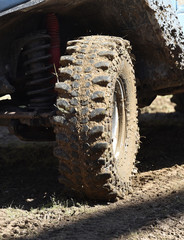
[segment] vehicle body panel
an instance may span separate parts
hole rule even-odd
[[[8,10],[0,13],[0,42],[5,43],[0,45],[0,51],[5,54],[0,62],[0,66],[6,65],[8,61],[7,56],[10,55],[10,48],[4,50],[4,44],[8,43],[8,46],[23,34],[24,30],[26,33],[36,30],[40,17],[49,12],[55,12],[60,19],[67,19],[70,23],[68,29],[77,25],[81,29],[86,28],[75,34],[72,37],[77,38],[81,34],[85,35],[89,34],[99,34],[119,36],[129,40],[132,46],[132,51],[136,58],[135,66],[139,96],[145,99],[151,95],[164,94],[169,94],[175,91],[184,91],[184,78],[183,74],[184,62],[184,37],[182,27],[177,17],[174,7],[176,2],[172,0],[153,1],[155,0],[135,0],[131,1],[127,0],[72,0],[32,0]],[[27,25],[26,30],[24,25]],[[12,36],[9,35],[12,31]]]
[[[29,1],[30,0],[10,0],[8,1],[4,0],[0,0],[0,12],[2,12],[6,10],[8,10],[19,5]]]

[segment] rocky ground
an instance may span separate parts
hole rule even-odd
[[[100,239],[108,240],[115,239],[136,240],[159,239],[157,240],[180,239],[184,239],[184,160],[183,156],[184,150],[184,115],[174,113],[174,105],[170,103],[170,97],[159,97],[149,108],[145,108],[140,116],[141,147],[137,159],[138,174],[134,181],[134,185],[128,196],[124,199],[114,203],[104,203],[84,201],[82,202],[76,199],[67,198],[59,194],[61,187],[57,181],[57,161],[52,155],[52,143],[25,143],[19,141],[8,133],[6,128],[1,128],[0,137],[0,239],[6,240],[13,239],[47,239],[51,240],[68,239]]]

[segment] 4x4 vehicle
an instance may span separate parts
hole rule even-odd
[[[182,93],[184,89],[184,34],[175,9],[175,1],[167,0],[73,0],[0,0],[0,124],[8,127],[17,136],[22,140],[47,141],[57,141],[53,153],[59,158],[59,180],[67,192],[73,192],[82,197],[101,200],[113,200],[124,195],[130,186],[132,175],[136,172],[135,159],[139,143],[137,108],[147,106],[159,95]],[[10,99],[2,100],[9,93]]]

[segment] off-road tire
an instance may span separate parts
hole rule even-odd
[[[60,61],[61,67],[59,70],[59,82],[57,82],[55,88],[58,94],[57,103],[57,116],[54,117],[57,146],[54,151],[55,155],[59,158],[59,170],[61,175],[59,181],[64,185],[67,192],[70,191],[74,192],[81,197],[86,197],[90,199],[112,201],[119,197],[123,197],[129,188],[134,169],[135,157],[137,151],[139,139],[137,120],[137,106],[135,80],[132,62],[129,53],[130,47],[129,43],[120,38],[104,36],[90,36],[88,37],[82,37],[77,40],[69,41],[67,47],[66,51],[68,55],[62,56]],[[112,131],[112,127],[117,135],[117,144],[113,146]],[[113,116],[117,110],[119,115],[116,114],[119,118],[115,119],[118,123],[119,129],[116,128],[117,124],[113,125]],[[115,102],[114,96],[116,96],[116,107],[114,106]],[[119,153],[119,157],[114,155]]]
[[[173,95],[172,99],[171,97],[171,102],[175,103],[176,104],[175,109],[176,112],[179,112],[184,113],[184,93],[179,93],[181,94],[177,94]]]

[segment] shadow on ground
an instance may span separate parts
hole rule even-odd
[[[52,197],[58,197],[62,187],[57,180],[58,175],[57,166],[57,159],[53,155],[53,148],[52,144],[36,144],[32,143],[28,144],[15,144],[15,142],[4,146],[0,147],[0,208],[5,207],[17,207],[28,210],[32,208],[37,208],[45,206],[43,205],[50,206],[52,203]]]
[[[137,203],[126,204],[120,205],[103,212],[104,213],[96,213],[84,219],[78,219],[77,221],[69,222],[66,224],[62,224],[62,226],[48,231],[44,231],[35,238],[38,239],[48,239],[53,240],[68,239],[81,239],[98,240],[105,239],[103,240],[120,239],[138,239],[133,237],[137,235],[132,235],[133,238],[130,238],[129,234],[133,234],[140,231],[139,230],[143,231],[149,228],[155,233],[154,227],[160,223],[168,219],[177,218],[181,217],[184,212],[184,191],[180,191],[182,192],[175,193],[163,198],[152,199],[137,204]],[[18,239],[25,240],[29,238],[20,238]],[[179,239],[174,237],[170,239]],[[159,237],[158,239],[163,239]]]
[[[138,168],[140,172],[145,172],[151,170],[157,170],[162,168],[171,167],[175,165],[175,164],[180,165],[184,164],[184,114],[172,113],[164,114],[166,113],[157,113],[155,114],[143,114],[140,118],[140,129],[141,143],[141,147],[138,154],[137,159],[140,163],[138,164]]]

